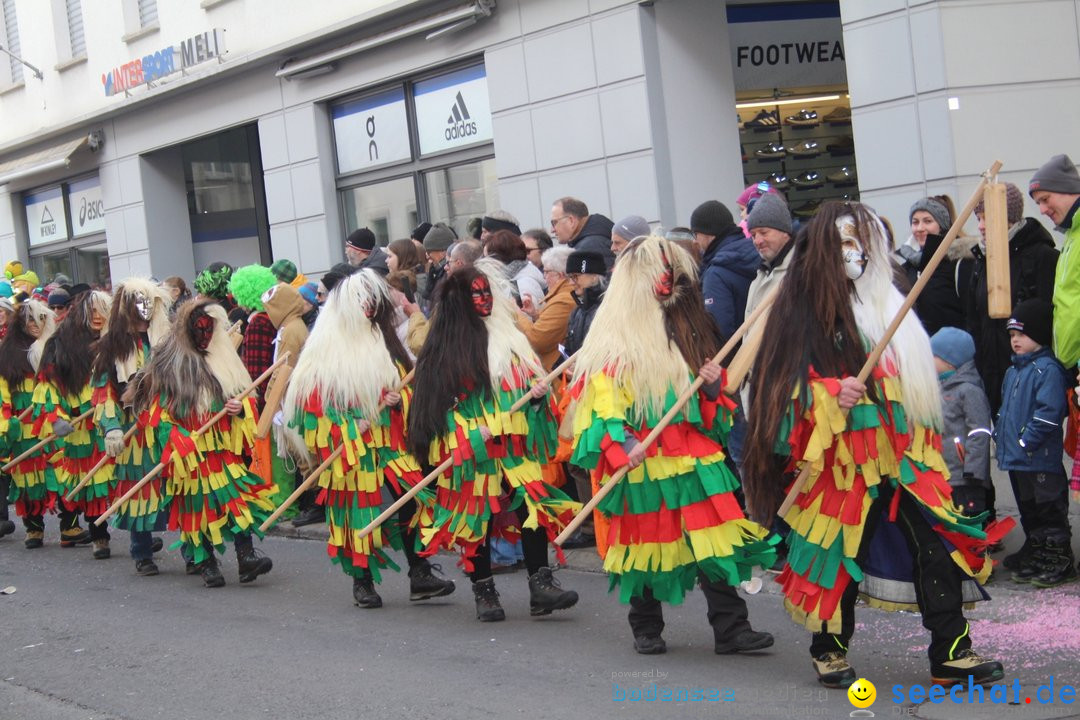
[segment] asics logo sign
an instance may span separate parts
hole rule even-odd
[[[471,117],[462,95],[459,90],[447,121],[447,127],[444,134],[447,141],[468,137],[477,134],[477,124]]]

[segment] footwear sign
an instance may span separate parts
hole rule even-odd
[[[727,5],[728,30],[735,89],[739,91],[766,88],[795,88],[811,86],[847,84],[846,68],[839,3],[814,2],[793,4],[770,3]]]
[[[492,139],[492,121],[484,66],[474,66],[416,83],[414,93],[420,150],[421,155],[425,155],[466,146]]]

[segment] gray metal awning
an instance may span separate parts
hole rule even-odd
[[[89,142],[89,135],[83,135],[78,139],[54,145],[32,153],[0,163],[0,185],[18,179],[70,166],[71,157]]]

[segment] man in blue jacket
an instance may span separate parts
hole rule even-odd
[[[750,284],[754,279],[761,260],[752,242],[735,223],[729,209],[718,201],[710,200],[698,206],[692,213],[690,227],[695,237],[695,241],[702,253],[701,271],[703,292],[706,308],[715,319],[725,339],[731,336],[742,323]]]

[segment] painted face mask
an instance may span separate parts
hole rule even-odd
[[[205,352],[209,346],[212,339],[214,327],[214,322],[213,318],[205,314],[199,314],[193,321],[191,327],[191,338],[195,345],[200,351]]]
[[[471,295],[474,307],[478,315],[482,317],[489,317],[493,308],[493,295],[489,284],[486,278],[482,276],[473,280],[471,284]]]
[[[151,317],[151,303],[149,298],[144,294],[140,292],[135,294],[134,304],[138,315],[143,321],[149,321]]]
[[[862,244],[857,235],[857,228],[854,218],[848,214],[837,219],[835,223],[842,239],[842,256],[846,274],[850,280],[858,280],[865,271],[867,263],[867,257]]]
[[[674,280],[671,266],[665,253],[661,250],[661,255],[664,267],[664,270],[654,286],[654,291],[658,299],[662,301],[670,297],[673,292],[673,286]]]
[[[41,336],[42,326],[35,318],[28,318],[25,327],[27,334],[36,339]]]
[[[99,332],[105,327],[107,317],[96,310],[91,310],[91,314],[89,324],[90,328],[96,332]]]

